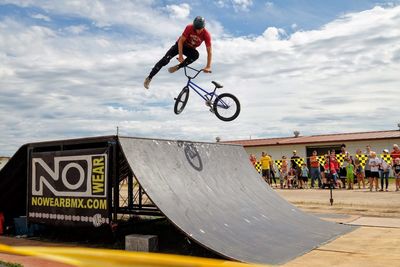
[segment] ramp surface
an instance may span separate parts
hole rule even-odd
[[[193,240],[227,258],[245,262],[280,264],[299,256],[324,243],[352,230],[352,227],[323,221],[311,215],[304,213],[277,195],[262,179],[249,163],[247,154],[241,146],[211,143],[196,143],[180,141],[156,140],[120,137],[119,142],[135,176],[155,205],[164,213],[167,218]]]

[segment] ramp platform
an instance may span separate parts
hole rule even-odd
[[[245,262],[272,264],[282,264],[354,229],[353,227],[323,221],[298,209],[277,195],[263,180],[249,163],[247,154],[241,146],[223,144],[160,140],[119,137],[119,143],[133,173],[150,199],[169,220],[194,241],[211,250],[227,258]]]

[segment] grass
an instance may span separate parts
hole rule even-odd
[[[5,262],[0,260],[0,267],[23,267],[23,265],[16,263]]]

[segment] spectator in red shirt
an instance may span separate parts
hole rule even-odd
[[[310,158],[310,165],[311,183],[311,187],[314,188],[315,183],[316,179],[318,182],[318,186],[320,189],[321,185],[320,168],[317,155],[317,151],[315,149],[312,153],[312,155]]]
[[[148,89],[151,81],[154,76],[158,73],[160,69],[168,64],[172,58],[178,55],[179,64],[168,69],[169,72],[172,73],[183,67],[188,65],[192,63],[198,59],[199,55],[198,51],[195,49],[204,41],[206,46],[207,54],[207,63],[205,68],[203,68],[203,71],[208,73],[211,72],[212,51],[211,44],[211,37],[210,33],[206,30],[205,25],[205,20],[202,16],[197,16],[194,20],[192,24],[187,25],[183,33],[179,38],[175,44],[170,48],[162,59],[158,62],[157,62],[144,82],[144,87]],[[184,60],[183,55],[187,56]]]
[[[330,173],[332,179],[333,179],[335,187],[336,186],[338,186],[338,176],[339,164],[336,158],[336,155],[334,150],[332,150],[329,155],[324,167],[327,172]],[[329,165],[328,163],[329,161]]]
[[[393,149],[391,153],[390,153],[392,160],[392,164],[394,164],[396,158],[400,158],[400,149],[398,145],[396,144],[394,144],[393,147]]]
[[[253,154],[251,154],[249,158],[249,159],[253,166],[255,166],[255,165],[257,162],[256,156]]]
[[[330,156],[330,160],[332,164],[333,162],[333,165],[336,171],[337,174],[339,170],[339,166],[340,166],[338,161],[337,160],[335,150],[332,150]]]

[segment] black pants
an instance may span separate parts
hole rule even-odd
[[[178,43],[175,43],[167,52],[163,58],[158,62],[155,65],[149,75],[150,79],[154,77],[160,70],[163,67],[169,63],[172,58],[179,54],[178,45]],[[179,67],[180,68],[188,65],[192,63],[196,60],[198,59],[199,55],[198,51],[194,48],[193,48],[183,45],[183,53],[186,57],[184,61],[178,65]]]
[[[272,185],[272,180],[276,186],[276,179],[275,174],[273,170],[270,170],[270,185]]]

